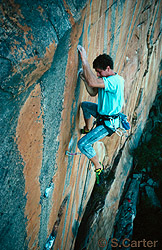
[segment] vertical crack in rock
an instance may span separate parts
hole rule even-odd
[[[128,241],[132,238],[133,230],[133,222],[135,218],[136,214],[136,208],[139,195],[140,184],[141,182],[142,174],[133,174],[128,180],[127,190],[126,190],[124,195],[123,196],[123,200],[121,197],[121,201],[119,207],[118,212],[116,216],[113,233],[112,234],[108,244],[108,250],[113,250],[116,245],[117,242],[119,246],[120,244],[122,247],[124,242],[126,246],[126,240],[123,242],[124,239],[128,239]],[[130,247],[126,248],[130,250]]]
[[[131,138],[132,134],[125,140],[125,142],[119,151],[113,162],[112,168],[110,170],[110,168],[105,171],[104,179],[104,183],[100,186],[95,185],[88,203],[79,227],[77,236],[74,248],[75,250],[86,249],[87,244],[93,233],[92,230],[93,225],[95,224],[97,225],[99,220],[100,214],[104,208],[106,196],[107,196],[113,182],[115,178],[115,176],[116,168],[120,160],[123,151],[126,145],[127,141]]]
[[[48,250],[52,249],[52,248],[54,245],[58,230],[60,224],[64,211],[66,204],[69,198],[69,195],[67,195],[62,202],[62,203],[60,207],[58,212],[57,219],[54,224],[53,227],[52,231],[46,243],[44,250]]]
[[[151,36],[153,28],[154,22],[157,20],[155,19],[154,21],[155,9],[157,4],[161,4],[157,2],[159,1],[155,1],[154,3],[154,7],[153,11],[152,20],[151,19],[149,27],[148,29],[146,41],[148,53],[147,56],[147,64],[146,69],[144,73],[143,78],[147,75],[149,68],[150,62],[150,58],[153,51],[153,47],[155,46],[152,46],[156,43],[151,42]],[[160,31],[157,37],[156,42],[158,41],[159,37],[160,37],[161,31]],[[157,12],[158,14],[158,9]]]

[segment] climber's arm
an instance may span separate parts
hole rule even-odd
[[[90,96],[96,96],[98,92],[98,88],[94,88],[89,86],[86,80],[83,80],[85,85],[86,89]],[[85,78],[85,77],[84,76],[84,78]]]
[[[88,62],[89,61],[86,60],[82,61],[83,68],[83,72],[86,80],[89,87],[96,88],[105,88],[105,86],[104,82],[102,78],[97,78],[93,72],[92,72]]]
[[[78,49],[79,50],[82,62],[83,69],[83,73],[88,86],[91,88],[96,89],[97,93],[98,92],[98,88],[104,88],[105,86],[103,81],[102,78],[97,78],[92,71],[88,62],[85,49],[81,46],[79,44]]]

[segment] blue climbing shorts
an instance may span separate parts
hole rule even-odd
[[[105,127],[103,126],[105,125],[100,125],[96,127],[87,134],[81,138],[78,142],[78,147],[80,151],[90,159],[94,157],[96,154],[95,150],[93,148],[93,143],[103,138],[109,134],[109,133]],[[98,105],[96,103],[86,102],[82,102],[81,106],[82,108],[84,117],[87,119],[91,118],[91,116],[97,118],[97,109]]]

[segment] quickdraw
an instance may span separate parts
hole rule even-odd
[[[66,150],[65,155],[70,156],[80,155],[82,154],[78,152],[72,153],[68,151],[67,152]]]

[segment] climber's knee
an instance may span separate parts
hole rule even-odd
[[[81,108],[84,110],[87,106],[87,102],[85,101],[84,100],[81,104]]]
[[[96,153],[92,146],[88,145],[89,146],[86,145],[84,140],[81,140],[84,138],[81,138],[78,142],[78,147],[81,153],[85,155],[85,157],[86,155],[88,159],[90,159],[96,155]]]

